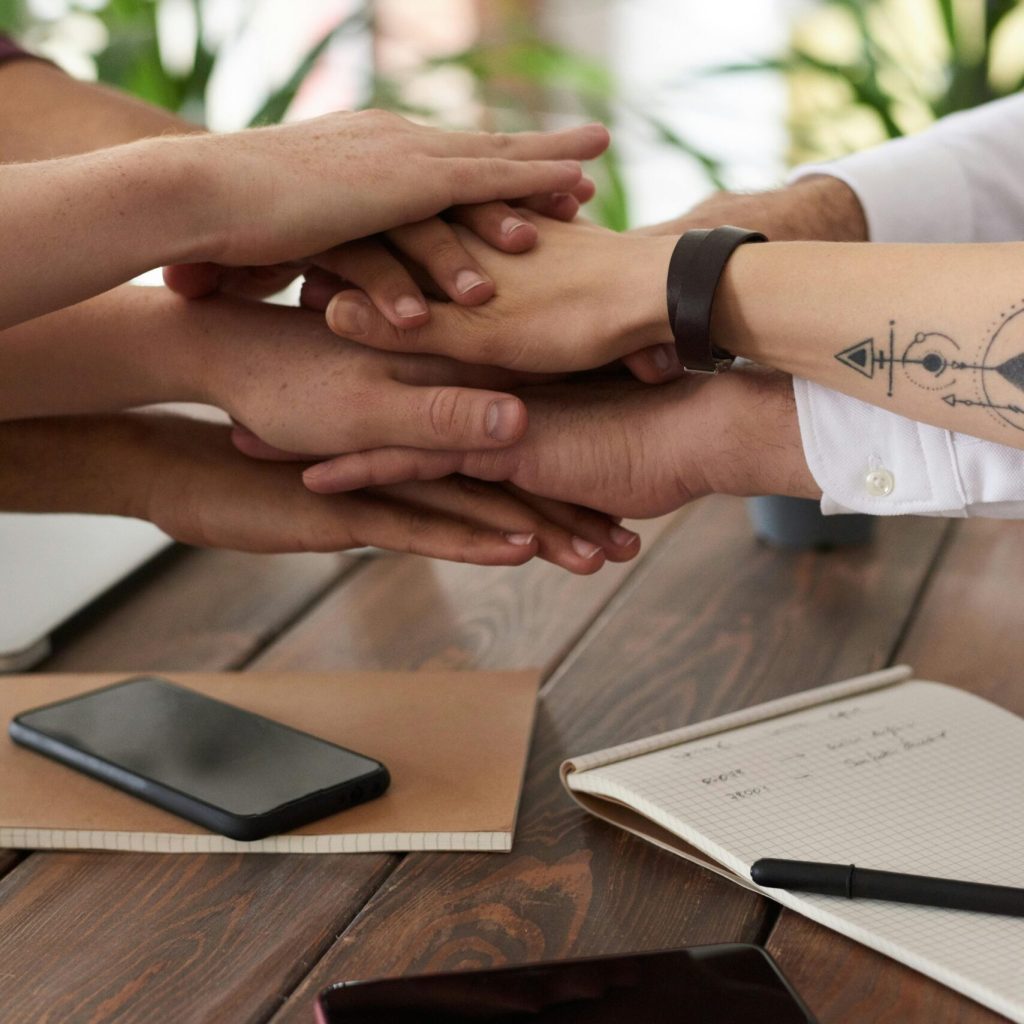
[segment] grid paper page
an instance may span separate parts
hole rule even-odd
[[[941,684],[912,681],[571,775],[570,788],[621,801],[747,878],[753,861],[766,857],[854,864],[863,867],[1024,887],[1024,720],[977,697]],[[786,906],[903,962],[1018,1021],[1024,1021],[1024,919],[881,902],[762,890]]]

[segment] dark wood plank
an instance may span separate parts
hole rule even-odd
[[[315,991],[339,979],[464,968],[508,962],[721,941],[755,941],[765,929],[767,906],[760,898],[582,813],[562,793],[556,772],[563,757],[679,725],[886,663],[945,530],[944,524],[884,523],[874,546],[830,555],[782,553],[758,546],[751,538],[741,503],[715,499],[701,503],[677,526],[602,615],[546,689],[540,710],[514,849],[509,856],[409,855],[275,1018],[274,1024],[309,1021]]]
[[[59,1000],[59,1021],[149,1021],[148,984],[174,1011],[175,1022],[264,1021],[364,904],[368,896],[399,860],[388,856],[177,857],[36,853],[0,883],[0,998],[5,1024],[40,1021]],[[512,571],[434,564],[409,557],[385,556],[366,565],[324,598],[310,616],[281,635],[255,663],[258,668],[453,664],[503,668],[554,667],[637,565],[610,566],[593,578],[573,577],[540,561]],[[243,562],[220,573],[196,569],[183,587],[164,579],[162,594],[144,594],[119,612],[125,633],[98,640],[94,631],[81,637],[87,660],[126,658],[141,643],[148,657],[174,658],[176,647],[161,638],[169,631],[185,644],[191,660],[172,662],[177,668],[236,665],[243,656],[235,628],[224,628],[217,596],[256,586],[245,574],[259,570]],[[262,595],[239,597],[255,612],[272,600],[273,566]],[[426,589],[430,615],[409,592],[414,586]],[[668,524],[652,522],[643,529],[649,541],[657,537]],[[250,618],[240,615],[242,632],[255,635]],[[78,667],[69,652],[61,669]],[[361,637],[359,648],[350,648],[350,637]]]
[[[1024,577],[1024,524],[976,520],[962,524],[940,564],[897,659],[913,665],[918,676],[954,684],[977,693],[1024,715],[1024,689],[1020,684],[1019,667],[1024,659],[1024,640],[1019,611],[1020,580]],[[782,912],[767,945],[822,1022],[927,1020],[931,1024],[986,1024],[1003,1018],[914,971],[788,911]]]
[[[639,562],[606,566],[591,577],[576,577],[538,561],[522,567],[485,569],[461,564],[385,556],[354,578],[348,585],[333,592],[291,631],[286,642],[269,648],[251,667],[270,670],[466,668],[481,669],[539,668],[550,672],[640,563],[644,562],[672,521],[671,517],[634,526],[644,539]]]
[[[22,857],[18,852],[9,850],[0,850],[0,877],[8,873],[19,861]]]
[[[873,1024],[904,1024],[920,1021],[929,1024],[1000,1024],[1005,1018],[883,955],[787,910],[783,910],[766,946],[821,1024],[869,1020]]]
[[[242,664],[300,614],[343,575],[362,563],[352,556],[311,554],[262,556],[211,550],[182,550],[107,595],[58,636],[54,655],[39,668],[43,671],[173,670],[226,669]]]

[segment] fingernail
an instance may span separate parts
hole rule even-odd
[[[531,544],[535,538],[535,534],[531,533],[516,533],[512,534],[506,534],[505,536],[509,543],[518,546],[526,546]]]
[[[624,547],[634,544],[639,538],[639,534],[621,527],[616,526],[609,531],[609,535],[613,542],[618,546]]]
[[[501,222],[501,231],[506,236],[510,236],[519,229],[527,226],[526,222],[518,218],[509,216]]]
[[[485,427],[487,435],[495,440],[502,441],[510,440],[515,436],[519,426],[519,402],[514,399],[504,399],[490,403],[486,414]]]
[[[459,294],[464,294],[486,283],[486,279],[478,273],[471,270],[465,269],[459,271],[456,276],[455,281],[456,288]]]
[[[394,310],[399,317],[408,318],[419,316],[428,311],[425,303],[420,299],[411,295],[403,295],[396,300],[394,306]]]
[[[344,335],[353,335],[364,334],[369,330],[370,322],[369,310],[360,302],[348,299],[342,300],[334,299],[328,306],[327,315],[328,321],[335,332]]]
[[[601,551],[600,547],[579,537],[573,537],[571,543],[574,550],[577,554],[586,559],[591,559]]]
[[[667,345],[661,345],[654,348],[652,355],[652,359],[655,365],[660,372],[667,372],[671,366],[672,354],[671,346]]]

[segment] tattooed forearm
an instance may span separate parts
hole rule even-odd
[[[890,320],[881,338],[871,337],[844,348],[835,354],[835,358],[848,369],[872,380],[878,379],[885,388],[887,397],[892,399],[897,389],[910,385],[933,394],[951,408],[965,407],[980,408],[1009,427],[1024,431],[1024,300],[1001,310],[976,348],[966,350],[949,334],[934,330],[915,330],[909,340],[896,321]]]

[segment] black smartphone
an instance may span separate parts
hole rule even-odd
[[[755,945],[729,944],[619,956],[610,956],[433,975],[341,983],[322,992],[316,1005],[319,1024],[421,1024],[425,1022],[517,1024],[617,1024],[628,1021],[665,1024],[816,1024],[813,1017],[765,950]]]
[[[390,781],[387,769],[378,761],[290,727],[159,678],[147,677],[128,680],[16,715],[8,727],[12,740],[222,835],[244,842],[284,832],[382,795]]]

